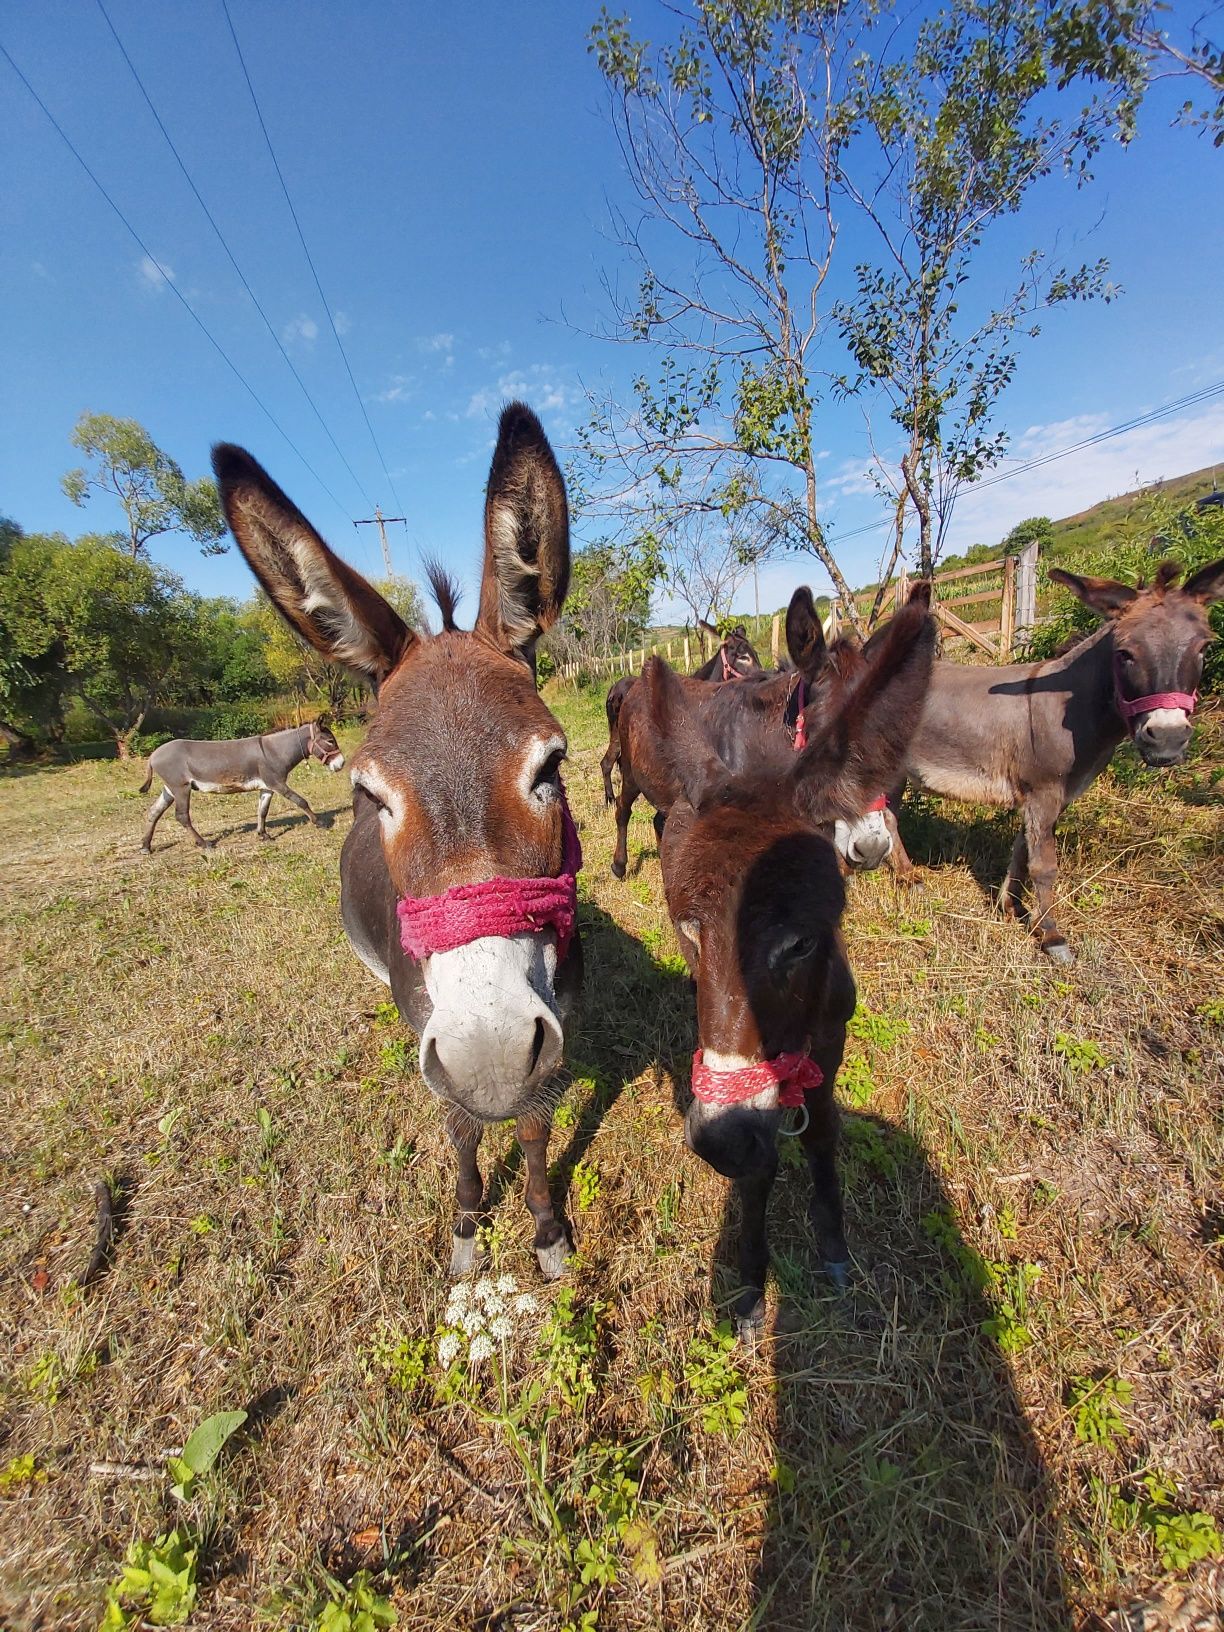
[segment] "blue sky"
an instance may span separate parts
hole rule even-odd
[[[397,567],[415,573],[420,549],[440,554],[470,583],[478,556],[482,488],[498,406],[510,394],[534,403],[562,451],[583,415],[584,388],[622,390],[638,358],[587,336],[603,314],[602,276],[631,277],[609,232],[607,202],[628,196],[579,4],[413,6],[231,3],[252,78],[391,477],[388,484],[353,396],[261,138],[218,0],[189,7],[108,0],[109,13],[181,153],[359,480],[354,484],[284,365],[184,183],[93,0],[54,0],[7,10],[0,37],[151,249],[336,497],[319,485],[211,348],[4,64],[6,185],[0,198],[0,312],[5,434],[0,443],[0,508],[30,529],[99,530],[115,521],[96,498],[83,513],[59,493],[59,476],[75,462],[68,434],[82,409],[137,417],[192,476],[203,472],[212,440],[247,444],[336,546],[367,571],[377,567],[374,530],[352,528],[374,499],[390,514],[399,498],[409,525],[391,529]],[[1145,107],[1139,142],[1103,154],[1089,192],[1051,181],[984,248],[985,287],[1006,288],[1020,249],[1054,241],[1069,260],[1109,256],[1122,299],[1054,314],[1025,358],[1002,410],[1016,464],[1224,378],[1220,291],[1224,155],[1167,120],[1186,92],[1170,85]],[[1022,515],[1067,513],[1144,480],[1224,461],[1224,398],[961,500],[949,547],[996,540]],[[861,412],[852,405],[821,411],[825,520],[846,531],[879,514],[863,476],[868,454]],[[156,553],[201,592],[247,595],[251,582],[238,554],[204,560],[186,540],[168,540]],[[762,573],[761,605],[778,606],[799,580],[823,587],[817,564],[791,557]],[[871,578],[879,545],[871,537],[846,544],[849,577]],[[647,35],[663,32],[662,11],[645,3],[628,8]]]

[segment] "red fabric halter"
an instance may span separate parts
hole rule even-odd
[[[881,794],[866,807],[865,814],[882,810],[888,807],[888,799],[886,794]]]
[[[783,1109],[803,1106],[805,1090],[818,1088],[824,1081],[822,1070],[806,1054],[787,1053],[744,1067],[727,1071],[718,1071],[705,1065],[702,1049],[693,1054],[692,1087],[695,1098],[709,1105],[728,1106],[742,1103],[777,1084],[779,1090],[778,1103]]]
[[[563,842],[561,875],[532,878],[497,877],[477,883],[457,885],[436,896],[420,898],[400,897],[396,909],[400,924],[401,945],[407,955],[417,961],[434,953],[450,951],[486,936],[508,937],[521,933],[539,933],[551,926],[557,931],[559,961],[565,960],[572,941],[577,912],[577,875],[582,865],[581,843],[563,790],[561,812]]]
[[[796,752],[802,751],[807,745],[806,724],[804,714],[806,695],[806,689],[804,677],[800,674],[796,690],[798,702],[793,747]]]
[[[726,646],[724,642],[720,647],[720,652],[724,681],[742,681],[743,676],[728,659]]]
[[[1127,727],[1128,732],[1133,735],[1132,720],[1141,714],[1164,708],[1184,710],[1188,716],[1194,713],[1199,695],[1173,691],[1156,693],[1133,699],[1126,698],[1122,691],[1119,657],[1115,652],[1113,663],[1114,697],[1115,705]]]

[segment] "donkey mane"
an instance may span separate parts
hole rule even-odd
[[[462,592],[456,580],[441,564],[436,558],[429,557],[423,563],[426,578],[442,619],[443,632],[457,632],[456,613]]]

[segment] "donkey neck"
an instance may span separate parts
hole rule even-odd
[[[1060,657],[1039,665],[1034,675],[1039,681],[1062,680],[1080,707],[1080,728],[1086,728],[1098,740],[1101,750],[1108,748],[1110,753],[1126,735],[1126,726],[1116,706],[1114,676],[1114,625],[1108,621]]]

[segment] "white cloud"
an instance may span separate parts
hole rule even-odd
[[[443,354],[452,352],[455,336],[447,332],[439,332],[433,334],[417,337],[415,341],[416,350],[426,354]]]
[[[332,315],[332,320],[338,334],[343,336],[351,332],[353,326],[351,317],[345,312],[337,310]]]
[[[167,283],[175,281],[174,269],[164,260],[158,261],[148,255],[143,255],[138,263],[138,273],[145,287],[159,292],[163,290]]]
[[[397,374],[392,376],[389,385],[383,390],[375,394],[373,401],[386,403],[393,403],[407,400],[413,393],[415,389],[415,382],[412,376]]]
[[[482,346],[477,349],[477,356],[483,361],[492,361],[503,362],[509,359],[512,349],[511,344],[507,341],[503,340],[494,344]]]
[[[559,379],[551,365],[536,363],[525,369],[514,370],[500,375],[495,386],[479,389],[470,397],[466,410],[467,418],[487,416],[499,410],[506,401],[520,399],[526,402],[538,413],[562,413],[582,401],[582,391]]]
[[[1218,463],[1224,475],[1224,402],[1216,402],[1177,416],[1129,431],[993,486],[962,491],[947,539],[950,554],[976,542],[996,543],[1021,519],[1038,514],[1057,519],[1074,515],[1104,500],[1146,485]],[[1101,413],[1030,427],[1013,443],[1011,453],[1000,471],[1059,450],[1109,427],[1113,415]]]
[[[869,469],[860,460],[844,460],[832,474],[822,478],[824,491],[834,493],[841,497],[878,494],[878,487]]]
[[[282,337],[286,343],[292,343],[299,340],[308,343],[313,343],[317,338],[319,332],[317,323],[307,315],[301,314],[286,324],[282,332]]]

